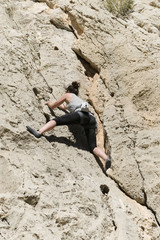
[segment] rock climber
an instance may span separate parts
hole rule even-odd
[[[88,141],[90,152],[101,158],[104,162],[104,166],[105,172],[111,166],[111,162],[110,157],[106,155],[106,154],[101,148],[97,147],[96,138],[96,132],[97,124],[96,120],[94,116],[89,110],[84,112],[82,108],[80,107],[82,106],[84,102],[82,99],[78,97],[79,90],[79,86],[80,86],[78,82],[74,81],[67,87],[66,92],[63,96],[56,101],[55,102],[51,102],[49,101],[45,103],[51,109],[58,107],[63,110],[67,110],[70,112],[62,116],[53,119],[48,122],[41,128],[37,131],[29,126],[26,126],[27,130],[37,138],[38,138],[42,137],[44,133],[53,129],[54,127],[64,125],[78,124],[82,126],[83,127]]]

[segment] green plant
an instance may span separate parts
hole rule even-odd
[[[131,12],[133,11],[134,1],[132,0],[105,0],[106,2],[105,4],[107,9],[115,15],[117,16],[121,16],[125,17],[126,16]]]

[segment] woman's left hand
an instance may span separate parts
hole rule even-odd
[[[48,102],[45,103],[46,106],[47,104],[49,108],[51,108],[52,104],[52,103],[48,101]]]

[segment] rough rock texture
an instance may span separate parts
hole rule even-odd
[[[91,239],[98,240],[155,240],[160,239],[160,210],[159,206],[160,198],[159,192],[160,188],[160,111],[159,107],[160,97],[160,84],[159,80],[160,72],[160,48],[159,1],[141,0],[135,2],[134,11],[128,19],[117,18],[106,10],[104,1],[92,0],[67,1],[59,0],[50,1],[8,0],[4,1],[0,0],[0,39],[1,43],[0,52],[0,70],[1,74],[0,87],[0,112],[1,116],[0,125],[0,165],[0,240],[10,239],[33,240]],[[85,136],[80,127],[60,127],[47,134],[45,138],[37,140],[26,131],[25,126],[29,125],[38,128],[54,115],[60,115],[64,113],[58,109],[51,113],[44,105],[46,100],[56,100],[65,90],[65,86],[74,80],[81,82],[81,97],[89,101],[99,123],[98,144],[106,149],[110,153],[112,160],[112,166],[105,175],[102,170],[102,163],[88,152]]]

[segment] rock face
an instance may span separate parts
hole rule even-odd
[[[92,0],[66,1],[61,0],[25,1],[4,1],[0,0],[1,32],[0,70],[1,74],[0,87],[1,123],[0,162],[0,240],[8,239],[33,240],[39,239],[48,240],[79,239],[112,240],[155,240],[160,239],[160,191],[160,111],[159,107],[160,97],[160,69],[160,48],[159,1],[141,0],[135,2],[134,10],[128,19],[117,18],[107,11],[105,7],[105,1]],[[54,100],[64,94],[65,86],[75,80],[81,83],[80,96],[89,101],[91,109],[95,113],[99,126],[97,139],[100,146],[104,148],[112,157],[112,166],[105,175],[101,169],[102,163],[89,153],[85,137],[81,128],[76,126],[68,127],[57,127],[54,131],[47,133],[45,138],[37,140],[27,132],[25,126],[30,125],[37,129],[54,116],[62,115],[63,111],[56,109],[52,114],[44,104],[46,100]]]

